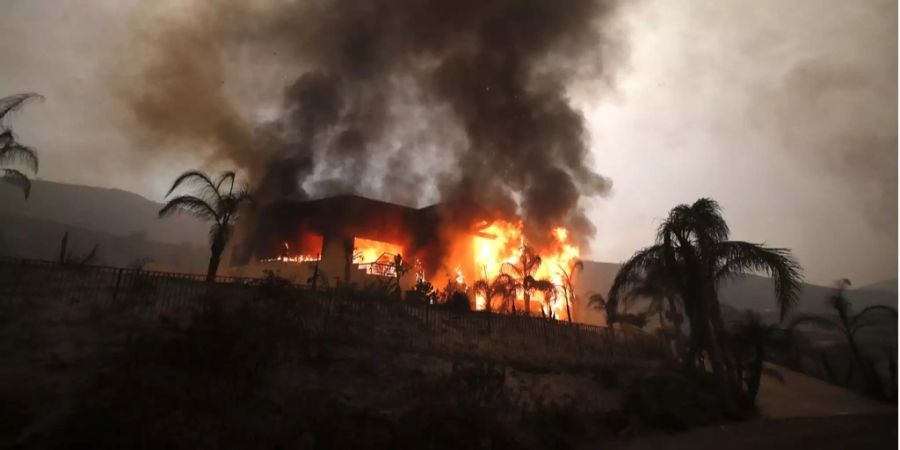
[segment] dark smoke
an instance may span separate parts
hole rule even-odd
[[[603,30],[616,5],[613,0],[366,0],[255,3],[230,1],[192,10],[191,15],[160,28],[153,58],[143,73],[146,88],[126,96],[139,124],[157,134],[201,143],[247,170],[265,200],[298,199],[350,192],[420,205],[434,194],[441,200],[471,200],[487,208],[520,212],[535,237],[556,226],[576,227],[576,235],[587,239],[594,230],[579,207],[579,197],[606,194],[611,182],[592,170],[583,117],[569,104],[565,86],[584,63],[608,76],[606,56],[598,51],[616,43]],[[279,116],[274,122],[249,126],[235,113],[243,108],[229,101],[222,81],[229,66],[223,61],[248,52],[292,68],[295,80],[285,88]]]

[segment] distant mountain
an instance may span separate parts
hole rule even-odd
[[[898,278],[883,280],[878,282],[862,286],[856,289],[861,290],[888,291],[896,293],[898,292]]]
[[[11,215],[0,213],[0,256],[16,257],[54,261],[58,260],[63,234],[69,233],[67,248],[70,255],[78,257],[89,253],[94,245],[98,245],[97,259],[92,264],[120,267],[128,266],[142,259],[152,261],[146,268],[200,273],[205,269],[209,254],[207,248],[202,245],[176,244],[154,241],[138,236],[121,236],[45,220]]]
[[[33,180],[30,198],[26,200],[20,191],[4,183],[0,183],[0,214],[48,221],[119,236],[128,236],[166,243],[178,244],[185,243],[205,245],[208,239],[208,226],[197,219],[186,215],[177,215],[161,220],[156,216],[162,205],[130,192],[118,190],[37,180]],[[4,224],[0,222],[0,233]]]
[[[749,309],[757,311],[770,318],[778,318],[772,279],[767,277],[752,275],[746,275],[725,282],[720,288],[720,299],[723,304],[739,310]],[[577,276],[576,291],[582,299],[586,299],[593,293],[600,293],[606,295],[621,264],[590,261],[584,261],[584,270]],[[896,290],[873,289],[868,287],[848,291],[847,295],[856,310],[873,305],[888,305],[896,308],[898,303],[898,295]],[[829,312],[825,302],[828,297],[834,293],[834,288],[804,283],[795,313],[818,313]],[[604,319],[602,314],[587,306],[585,300],[576,309],[576,318],[589,323],[602,323]]]

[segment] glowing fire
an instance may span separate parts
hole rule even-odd
[[[533,243],[525,241],[523,222],[498,220],[490,223],[484,222],[474,234],[462,233],[452,240],[443,260],[441,271],[431,273],[429,277],[436,288],[446,285],[443,293],[464,292],[472,299],[476,310],[489,309],[496,312],[525,312],[561,320],[568,320],[573,300],[571,289],[573,268],[579,257],[579,249],[569,241],[568,229],[560,227],[550,230],[545,238]],[[355,237],[351,261],[367,274],[388,277],[396,277],[395,256],[402,255],[417,282],[426,282],[426,273],[419,258],[423,253],[405,254],[402,245]],[[322,236],[302,232],[295,240],[283,243],[284,248],[281,255],[264,261],[301,263],[321,260]],[[494,295],[488,299],[485,291],[493,291]]]
[[[317,261],[320,259],[319,255],[298,254],[290,255],[290,247],[287,242],[283,242],[284,250],[283,254],[275,258],[263,259],[262,262],[284,262],[297,263]]]
[[[523,226],[521,222],[513,223],[502,221],[496,221],[480,231],[472,240],[475,267],[479,277],[484,279],[490,283],[502,274],[507,274],[516,279],[521,285],[524,278],[530,275],[533,279],[549,281],[555,287],[553,291],[544,292],[536,290],[528,292],[530,299],[529,309],[561,320],[567,318],[566,301],[567,289],[565,284],[579,255],[579,249],[568,241],[568,230],[561,227],[552,230],[549,244],[544,247],[531,249],[533,253],[540,256],[540,264],[534,263],[529,254],[523,258],[527,244],[523,235]],[[526,294],[524,286],[519,285],[516,291],[516,309],[524,308]],[[475,308],[481,310],[486,309],[488,299],[481,293],[475,293]]]
[[[395,272],[393,266],[395,255],[403,255],[403,248],[394,244],[373,240],[356,237],[354,241],[353,262],[357,264],[361,269],[365,269],[367,274],[373,275],[394,276]]]

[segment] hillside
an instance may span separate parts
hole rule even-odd
[[[94,245],[98,245],[97,257],[93,264],[121,267],[127,266],[141,259],[150,260],[154,268],[186,272],[202,272],[206,266],[209,251],[202,245],[177,244],[153,241],[137,236],[120,236],[47,220],[11,215],[0,212],[0,255],[25,258],[55,261],[59,256],[61,239],[65,232],[69,232],[68,251],[73,256],[86,255]]]
[[[135,194],[121,190],[33,180],[30,198],[25,200],[20,191],[4,183],[0,183],[0,214],[43,220],[119,236],[131,236],[152,241],[174,244],[188,243],[204,245],[207,241],[207,226],[195,218],[179,214],[161,221],[156,214],[163,205]]]
[[[898,291],[898,278],[883,280],[878,282],[862,286],[857,289],[864,290],[868,290],[887,291],[897,293]]]

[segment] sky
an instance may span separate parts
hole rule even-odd
[[[582,200],[598,232],[585,256],[599,261],[623,261],[638,249],[651,244],[656,227],[671,207],[707,196],[720,201],[734,238],[793,249],[810,282],[825,284],[846,276],[859,285],[897,276],[897,6],[895,1],[782,0],[642,0],[621,6],[611,24],[624,50],[609,80],[574,79],[567,88],[571,101],[585,115],[594,168],[614,183],[609,195]],[[46,99],[28,105],[10,121],[21,141],[36,148],[41,156],[40,179],[125,189],[158,201],[176,175],[189,167],[223,168],[190,148],[159,150],[132,132],[116,91],[127,85],[137,31],[147,25],[148,8],[177,10],[177,2],[140,2],[136,0],[6,0],[0,40],[0,95],[34,90]],[[280,91],[296,74],[274,63],[269,69],[235,74],[244,98],[264,98]],[[264,119],[271,112],[262,101],[248,113]]]

